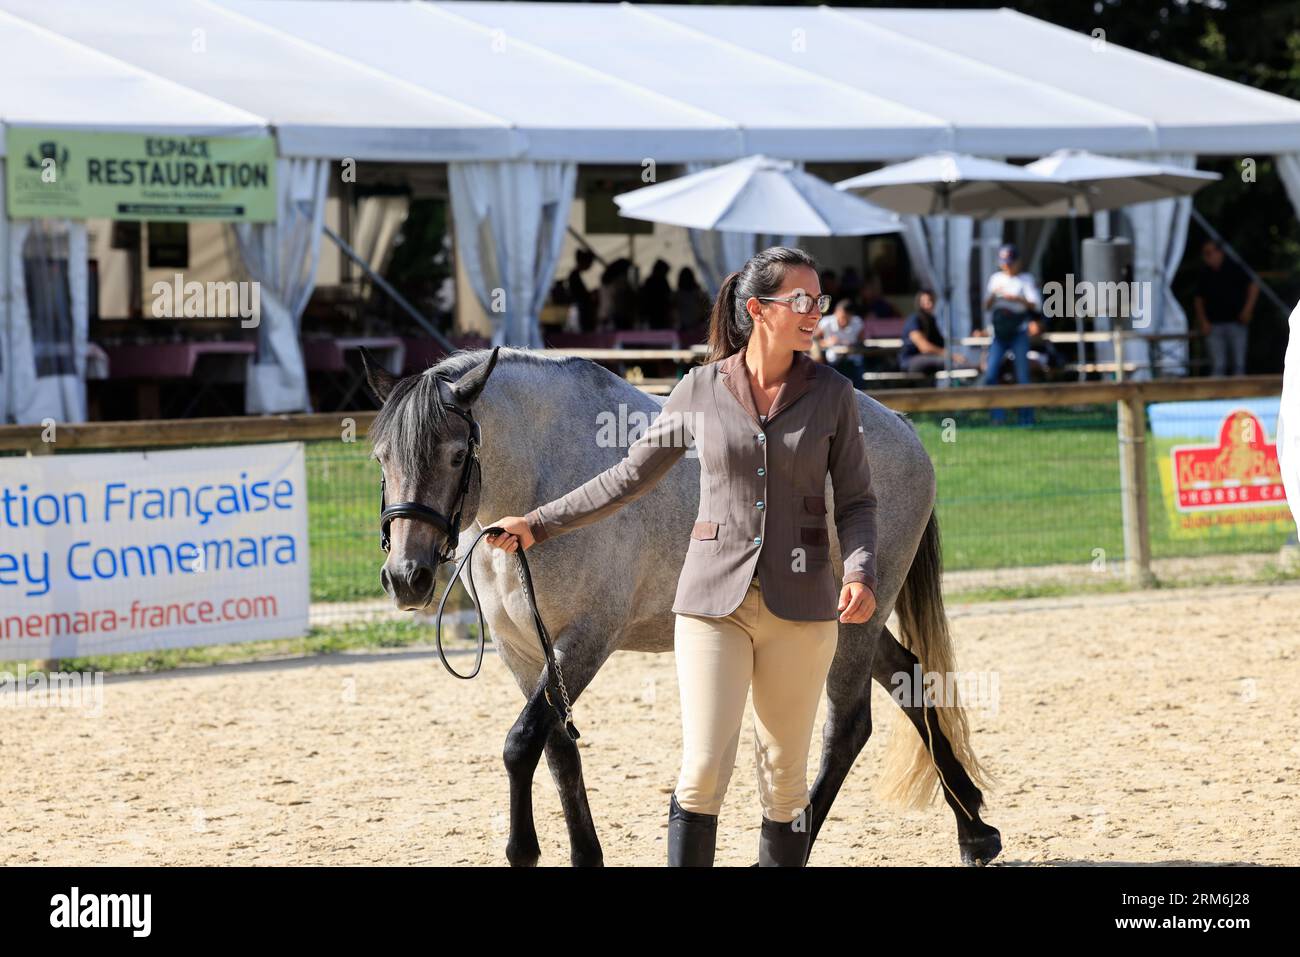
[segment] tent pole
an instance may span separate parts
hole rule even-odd
[[[356,263],[371,280],[405,312],[421,326],[438,345],[450,354],[456,351],[456,347],[424,316],[419,312],[390,284],[373,270],[369,264],[339,235],[327,225],[322,224],[323,233],[336,244],[350,260]]]
[[[1076,281],[1080,278],[1080,257],[1078,231],[1077,214],[1073,198],[1071,198],[1069,215],[1071,255],[1074,274]],[[1082,313],[1074,307],[1076,331],[1078,338],[1077,344],[1079,369],[1078,374],[1078,381],[1084,381],[1086,377],[1084,369],[1086,362],[1086,345],[1083,338],[1084,332],[1084,323]]]

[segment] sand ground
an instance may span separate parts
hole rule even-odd
[[[240,664],[107,679],[101,707],[0,709],[5,772],[0,787],[0,862],[8,864],[504,864],[507,790],[500,749],[522,700],[500,661],[490,656],[476,682],[455,682],[426,650]],[[960,669],[997,675],[997,707],[971,710],[975,747],[1000,782],[987,796],[985,818],[1003,831],[1005,864],[1300,863],[1300,584],[1223,587],[967,605],[952,610]],[[662,863],[667,800],[676,776],[680,728],[672,657],[626,653],[614,656],[576,707],[590,800],[608,865]],[[876,734],[860,757],[814,852],[813,865],[948,865],[956,862],[955,822],[945,806],[907,813],[877,802],[871,789],[894,704],[876,689]],[[719,831],[718,864],[749,864],[754,858],[759,818],[749,716]],[[543,766],[533,789],[544,864],[567,864],[567,839],[553,785]]]

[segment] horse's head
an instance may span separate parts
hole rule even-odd
[[[382,468],[385,510],[380,519],[388,555],[381,571],[382,586],[401,610],[422,609],[433,601],[437,566],[455,551],[458,532],[478,511],[481,484],[477,462],[477,426],[471,411],[495,365],[498,353],[495,348],[488,358],[453,380],[435,366],[419,375],[398,379],[362,351],[367,384],[382,406],[370,431],[373,453]]]

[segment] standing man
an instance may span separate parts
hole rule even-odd
[[[1030,337],[1039,334],[1036,318],[1042,307],[1041,293],[1033,275],[1022,270],[1017,246],[1006,243],[998,252],[999,270],[989,278],[984,308],[990,312],[993,340],[989,349],[984,383],[991,386],[998,382],[1003,358],[1008,353],[1012,353],[1017,383],[1028,384],[1030,380],[1029,357]],[[1022,407],[1019,411],[1019,422],[1025,425],[1033,423],[1033,409]],[[992,409],[990,415],[992,422],[999,423],[1006,417],[1002,409]]]
[[[1216,376],[1245,374],[1245,362],[1248,337],[1248,328],[1260,289],[1236,263],[1228,260],[1221,246],[1214,239],[1206,239],[1201,250],[1203,265],[1199,274],[1194,302],[1194,309],[1201,334],[1205,336],[1211,363],[1211,375]]]
[[[583,279],[583,274],[594,264],[595,256],[588,248],[579,248],[575,255],[575,267],[567,276],[567,287],[571,303],[576,307],[579,328],[581,332],[590,332],[595,329],[597,301],[594,291],[588,289]]]

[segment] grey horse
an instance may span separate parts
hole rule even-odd
[[[466,548],[487,521],[550,501],[621,460],[634,436],[659,413],[662,402],[588,360],[500,348],[455,352],[421,374],[399,379],[366,360],[366,380],[382,407],[369,433],[391,502],[411,500],[450,516],[469,446],[470,423],[446,410],[446,401],[471,412],[481,430],[478,474],[467,492],[459,548]],[[878,609],[866,624],[843,625],[827,684],[828,702],[819,772],[810,795],[813,842],[871,729],[871,678],[895,693],[901,675],[955,671],[940,588],[941,568],[933,464],[909,422],[863,393],[858,397],[878,504]],[[650,492],[601,521],[527,551],[540,612],[553,639],[558,665],[574,701],[616,650],[671,652],[675,625],[670,605],[698,504],[699,462],[689,450]],[[550,680],[518,575],[516,556],[482,545],[470,559],[477,600],[500,655],[527,700],[503,747],[512,805],[506,855],[510,865],[533,866],[540,856],[532,809],[531,784],[544,750],[565,812],[573,865],[600,865],[604,860],[585,792],[579,753],[543,694]],[[917,733],[891,733],[882,775],[882,793],[908,806],[926,806],[940,790],[956,816],[960,857],[966,864],[984,865],[1002,850],[999,832],[979,818],[987,777],[972,752],[963,709],[920,696],[892,695]],[[380,577],[399,608],[426,608],[433,602],[442,532],[424,522],[399,517],[390,524],[391,546]],[[897,610],[903,644],[887,629],[887,618]],[[838,577],[843,567],[832,526],[832,559]]]

